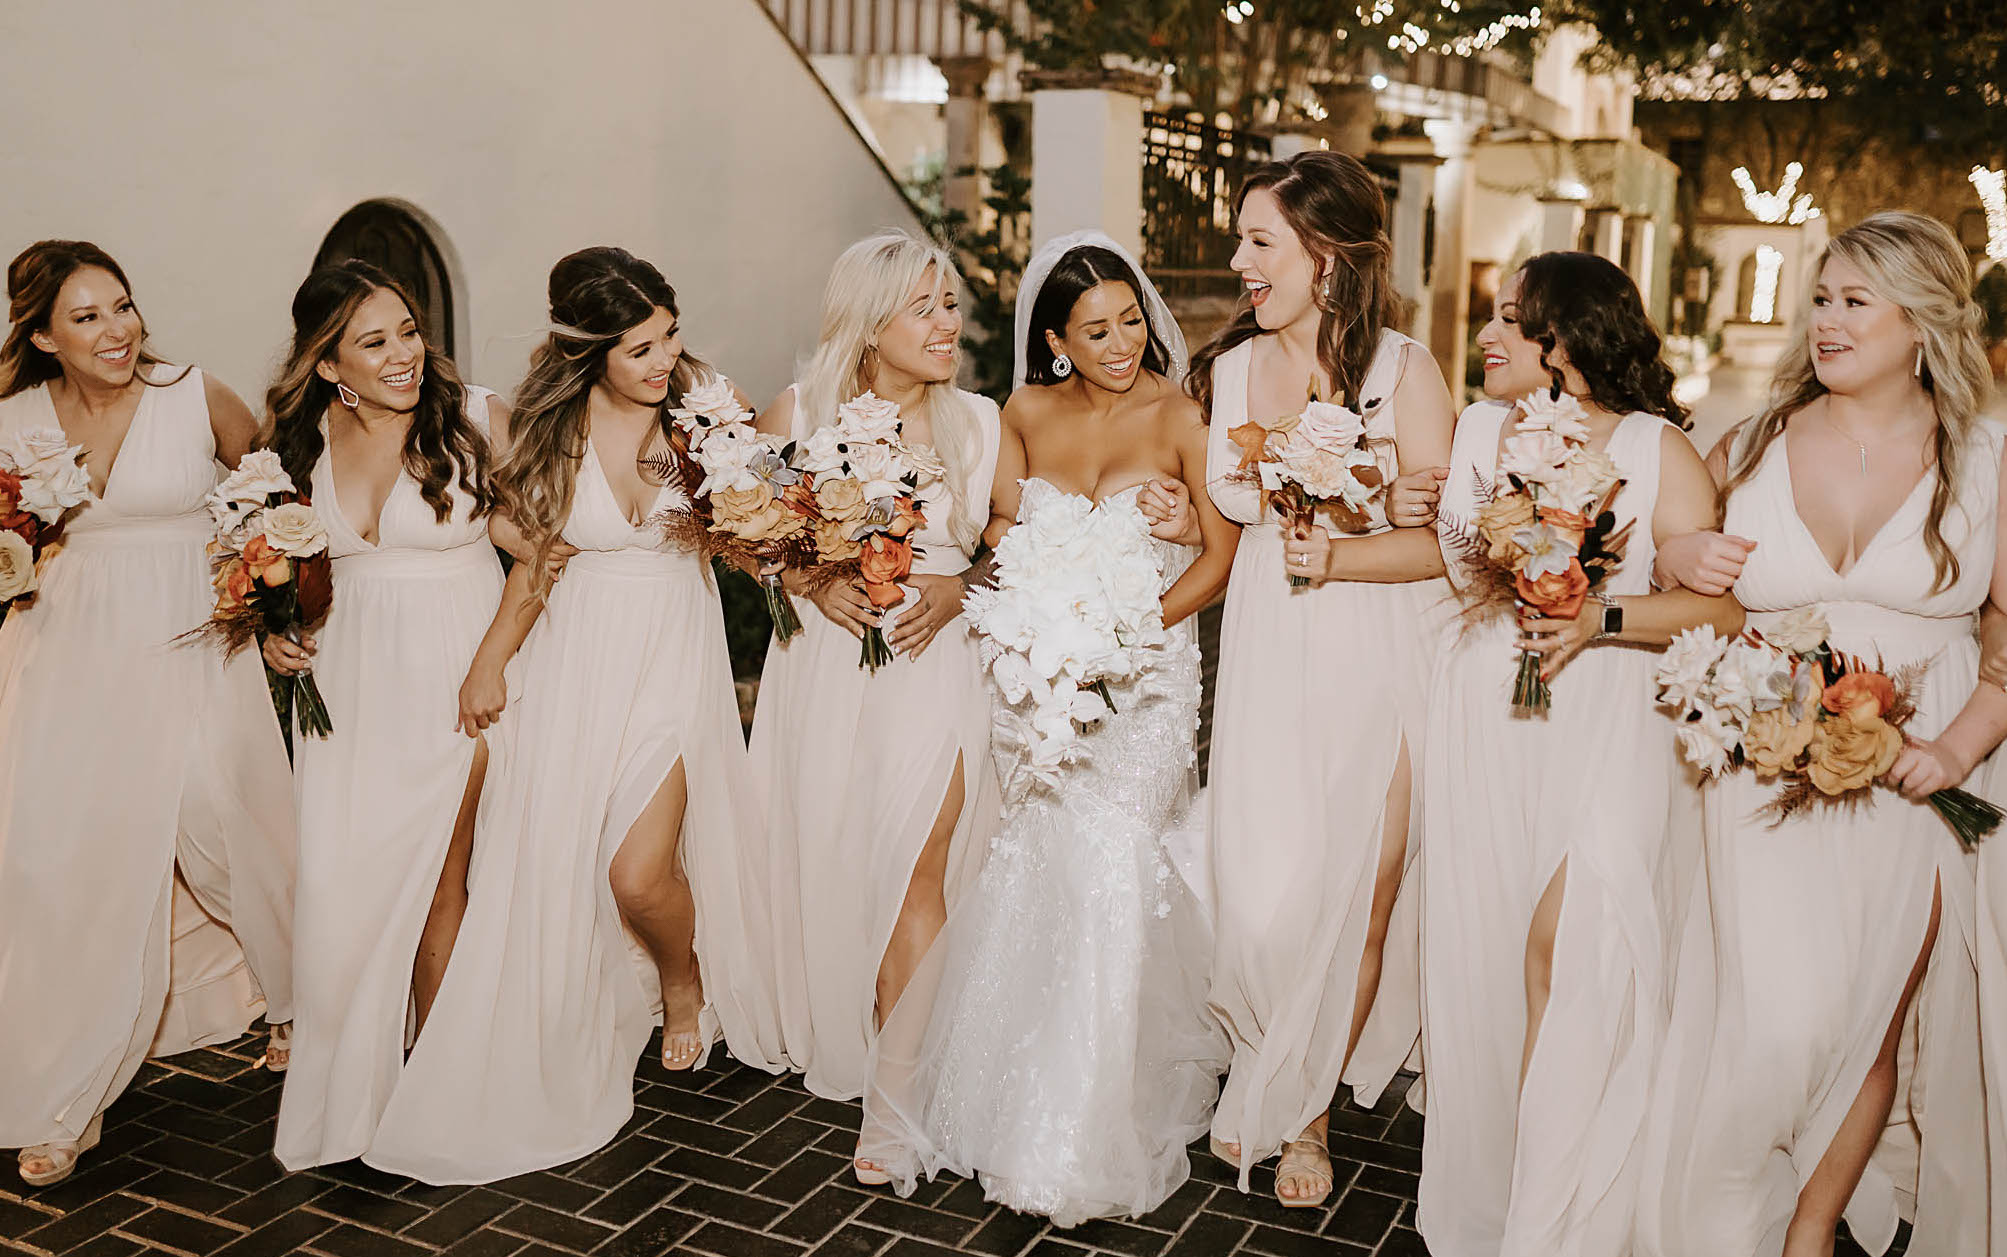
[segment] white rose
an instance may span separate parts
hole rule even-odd
[[[1745,718],[1751,713],[1776,710],[1792,697],[1793,687],[1792,657],[1776,649],[1744,640],[1736,640],[1724,654],[1716,669],[1717,682],[1725,692],[1736,696],[1735,714]]]
[[[34,464],[22,477],[20,508],[34,515],[44,523],[53,524],[67,511],[92,497],[88,472],[76,462],[58,458]]]
[[[285,470],[279,454],[274,450],[254,450],[245,455],[238,467],[213,492],[228,501],[252,503],[263,506],[272,495],[296,491],[296,486]]]
[[[900,438],[901,418],[899,406],[868,391],[838,406],[836,414],[836,426],[841,429],[846,441],[894,443]]]
[[[865,501],[870,502],[902,495],[908,492],[908,486],[901,481],[902,469],[895,453],[890,446],[879,444],[852,445],[847,460],[851,472],[861,484]]]
[[[1557,476],[1568,454],[1568,447],[1561,437],[1547,429],[1516,433],[1505,441],[1498,469],[1503,473],[1518,477],[1522,482],[1543,485]]]
[[[1830,635],[1830,626],[1821,606],[1817,604],[1810,604],[1793,609],[1763,627],[1761,631],[1764,638],[1784,651],[1798,655],[1811,654],[1827,641]]]
[[[290,558],[303,558],[318,554],[327,546],[327,533],[314,509],[308,505],[296,502],[283,504],[264,511],[259,518],[264,537],[277,553]]]
[[[1521,416],[1516,425],[1518,431],[1549,430],[1565,441],[1579,443],[1588,439],[1587,415],[1579,400],[1572,395],[1564,393],[1557,398],[1550,396],[1552,389],[1540,389],[1520,401],[1518,407]]]
[[[721,376],[712,376],[693,388],[683,397],[680,406],[671,409],[671,414],[680,419],[701,420],[696,426],[709,427],[716,423],[741,422],[748,412],[740,403],[730,382]]]
[[[1543,484],[1542,504],[1574,512],[1585,512],[1600,504],[1609,491],[1621,482],[1621,474],[1615,463],[1604,453],[1576,447],[1571,449],[1553,476]]]
[[[39,587],[33,547],[18,534],[11,531],[0,531],[0,602],[8,602]]]
[[[61,429],[44,425],[14,433],[0,448],[0,453],[16,471],[25,474],[43,463],[75,463],[83,452],[82,446],[72,446]]]
[[[1708,695],[1713,669],[1729,645],[1711,625],[1701,625],[1681,631],[1675,636],[1658,663],[1654,676],[1660,691],[1660,702],[1683,715],[1700,707]]]
[[[946,472],[944,461],[931,446],[901,443],[895,448],[908,469],[916,475],[922,487],[944,479]]]
[[[721,489],[748,491],[761,482],[752,467],[753,462],[768,446],[748,424],[732,423],[713,429],[693,456],[706,474],[697,491],[699,495],[706,495]]]
[[[824,425],[816,428],[796,446],[795,465],[819,478],[841,471],[844,465],[844,452],[839,448],[844,438],[833,425]]]
[[[1712,775],[1726,768],[1731,752],[1740,744],[1739,732],[1721,719],[1719,712],[1702,708],[1694,718],[1681,721],[1676,726],[1676,737],[1685,758],[1704,773]]]

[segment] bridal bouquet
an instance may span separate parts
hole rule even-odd
[[[1134,681],[1147,671],[1166,642],[1160,603],[1161,573],[1147,523],[1132,497],[1095,505],[1080,495],[1051,495],[1004,535],[996,549],[997,587],[971,589],[964,604],[970,626],[983,637],[982,654],[1008,710],[998,716],[994,737],[1011,758],[1003,783],[1006,800],[1017,801],[1037,789],[1057,786],[1062,769],[1085,754],[1081,730],[1113,713],[1108,686]]]
[[[1913,693],[1922,664],[1889,673],[1832,650],[1823,613],[1813,606],[1792,613],[1765,632],[1751,628],[1725,640],[1709,625],[1685,630],[1674,639],[1656,670],[1660,704],[1672,713],[1684,758],[1709,776],[1745,766],[1760,780],[1781,782],[1781,791],[1764,810],[1778,823],[1813,806],[1855,803],[1892,767],[1905,742],[1901,727],[1915,712]],[[1999,825],[2002,810],[1963,789],[1951,788],[1931,794],[1928,801],[1968,851]]]
[[[1609,455],[1588,449],[1586,414],[1573,396],[1539,391],[1516,404],[1520,415],[1512,435],[1505,440],[1498,468],[1503,484],[1479,476],[1476,497],[1480,504],[1473,524],[1454,524],[1451,536],[1459,538],[1474,580],[1463,590],[1467,613],[1486,615],[1504,606],[1531,609],[1544,618],[1573,619],[1621,560],[1631,525],[1618,529],[1610,506],[1625,482]],[[1549,686],[1540,676],[1540,655],[1521,650],[1513,690],[1513,709],[1524,714],[1544,714],[1552,702]]]
[[[688,504],[659,511],[649,522],[661,532],[665,541],[745,566],[756,572],[777,637],[785,643],[802,625],[780,582],[780,568],[809,560],[813,552],[808,530],[815,511],[805,478],[788,464],[789,447],[754,428],[753,414],[742,406],[728,381],[714,376],[692,389],[670,413],[674,431],[669,452],[643,461],[660,479],[679,483]]]
[[[311,505],[301,497],[275,451],[259,450],[246,455],[237,469],[210,494],[206,502],[217,531],[210,545],[217,602],[211,620],[184,636],[221,645],[228,658],[261,635],[281,635],[297,644],[304,629],[325,617],[333,599],[327,530]],[[332,728],[327,708],[310,670],[287,678],[302,733],[325,738]]]
[[[1386,481],[1372,446],[1383,443],[1368,438],[1364,419],[1350,408],[1318,400],[1313,388],[1304,411],[1264,425],[1250,421],[1232,429],[1227,436],[1243,452],[1235,477],[1258,480],[1266,505],[1273,507],[1288,527],[1310,527],[1322,511],[1342,533],[1367,533],[1376,525],[1370,506],[1385,493]],[[1305,577],[1290,575],[1292,588],[1306,588],[1311,582]]]
[[[871,605],[882,610],[900,605],[917,551],[913,539],[925,523],[930,497],[944,490],[944,467],[930,448],[906,443],[898,406],[868,391],[838,407],[834,423],[817,428],[792,451],[792,462],[805,475],[814,509],[815,566],[806,576],[812,588],[848,579],[860,580]],[[894,658],[880,626],[871,626],[863,634],[860,665],[873,671]]]
[[[17,433],[0,446],[0,611],[28,603],[39,587],[40,564],[58,543],[71,512],[91,497],[89,478],[83,463],[84,447],[70,445],[60,428],[40,427]]]

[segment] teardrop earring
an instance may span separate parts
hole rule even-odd
[[[340,401],[346,406],[352,410],[358,407],[361,399],[358,393],[350,389],[339,381],[334,382]]]
[[[1063,379],[1069,376],[1073,370],[1073,364],[1068,355],[1061,353],[1054,357],[1052,365],[1053,374],[1058,378]]]

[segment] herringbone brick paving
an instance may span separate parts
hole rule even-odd
[[[150,1064],[107,1116],[104,1140],[69,1181],[37,1193],[0,1185],[0,1247],[24,1253],[108,1257],[155,1253],[265,1257],[296,1252],[327,1257],[646,1257],[682,1253],[730,1257],[945,1257],[957,1253],[1001,1257],[1208,1257],[1237,1253],[1258,1257],[1427,1257],[1413,1223],[1422,1120],[1390,1094],[1374,1112],[1344,1105],[1333,1112],[1332,1143],[1338,1188],[1322,1210],[1283,1210],[1272,1200],[1272,1170],[1256,1170],[1251,1196],[1237,1192],[1228,1168],[1196,1149],[1193,1177],[1161,1208],[1137,1222],[1097,1222],[1063,1232],[985,1202],[974,1184],[957,1179],[925,1184],[910,1201],[856,1186],[848,1173],[859,1109],[810,1096],[795,1078],[775,1078],[714,1055],[711,1067],[694,1074],[667,1074],[652,1048],[637,1071],[636,1116],[612,1144],[587,1160],[481,1187],[433,1188],[352,1163],[289,1175],[270,1157],[281,1080],[257,1067],[265,1040],[256,1035]]]

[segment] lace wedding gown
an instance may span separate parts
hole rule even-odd
[[[1224,1037],[1205,1009],[1211,931],[1163,848],[1192,805],[1200,679],[1199,653],[1188,621],[1170,629],[1162,660],[1136,683],[1110,687],[1114,713],[1086,737],[1087,757],[1066,768],[1061,785],[1007,805],[981,872],[914,982],[939,985],[932,999],[903,999],[882,1032],[858,1155],[887,1169],[901,1195],[943,1170],[979,1177],[987,1198],[1068,1226],[1096,1217],[1141,1215],[1162,1202],[1188,1177],[1186,1145],[1206,1130],[1226,1056]],[[1019,520],[1068,495],[1041,479],[1024,480]],[[1160,541],[1153,544],[1165,589],[1191,560],[1189,549]]]

